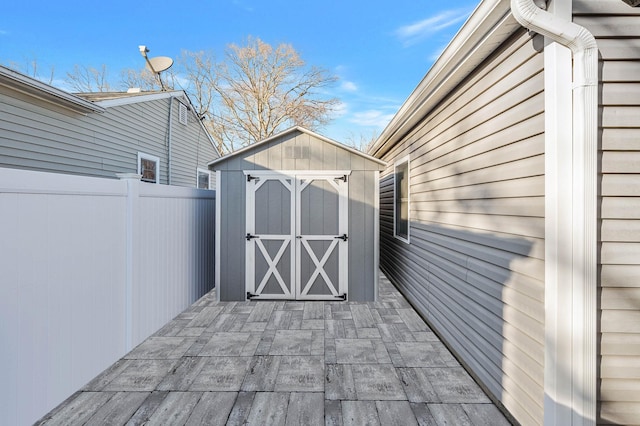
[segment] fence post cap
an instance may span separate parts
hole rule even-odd
[[[139,180],[143,177],[142,176],[141,174],[133,173],[116,173],[116,175],[119,179],[124,180]]]

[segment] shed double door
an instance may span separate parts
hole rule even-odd
[[[246,171],[246,290],[248,299],[345,300],[347,295],[348,259],[348,172],[287,173]]]

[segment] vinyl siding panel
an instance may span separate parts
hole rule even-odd
[[[640,48],[640,8],[631,8],[622,1],[608,0],[580,0],[575,2],[574,21],[584,26],[596,36],[601,55],[601,107],[602,145],[601,158],[600,277],[601,292],[600,319],[600,385],[599,424],[640,424],[640,286],[640,153]]]
[[[180,101],[173,101],[172,122],[172,184],[182,186],[191,186],[193,187],[197,185],[197,168],[206,169],[209,162],[219,157],[207,135],[200,125],[198,119],[192,111],[187,111],[187,123],[186,125],[179,122],[179,117]],[[212,183],[212,188],[215,187],[215,175],[211,174],[210,179]]]
[[[135,173],[137,169],[137,153],[142,152],[160,158],[160,183],[168,184],[168,130],[169,98],[108,107],[103,114],[77,114],[51,104],[37,101],[2,85],[0,92],[0,166],[50,172],[74,174],[98,177],[115,178],[116,173]],[[178,124],[177,101],[174,101],[173,151],[172,183],[181,186],[196,186],[196,167],[206,168],[206,164],[217,156],[213,147],[197,122],[192,118],[188,126]]]
[[[389,164],[382,176],[380,190],[381,267],[454,351],[483,386],[522,424],[541,424],[543,416],[544,301],[544,136],[543,55],[534,51],[528,35],[522,30],[506,42],[382,158]],[[395,160],[410,155],[410,245],[393,237],[394,202],[393,165]]]

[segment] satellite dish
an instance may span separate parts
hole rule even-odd
[[[173,61],[170,57],[158,56],[160,57],[149,58],[147,61],[147,67],[154,73],[159,73],[165,71],[173,65]]]
[[[144,45],[140,45],[139,50],[141,54],[145,59],[147,68],[155,75],[162,88],[164,92],[166,89],[162,80],[160,73],[166,70],[172,66],[173,62],[172,58],[166,57],[162,57],[148,58],[147,54],[150,50]]]

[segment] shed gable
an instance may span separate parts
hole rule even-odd
[[[382,170],[384,163],[365,154],[322,137],[302,128],[296,127],[283,132],[273,137],[209,163],[210,168],[217,170],[357,170]]]

